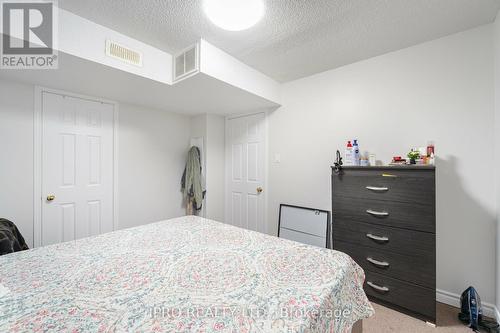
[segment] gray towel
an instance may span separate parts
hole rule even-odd
[[[202,207],[202,203],[205,193],[203,186],[202,171],[200,153],[199,147],[193,146],[189,151],[186,166],[182,177],[181,184],[181,188],[183,195],[188,201],[192,201],[196,210],[200,210]]]

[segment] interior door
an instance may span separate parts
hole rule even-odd
[[[43,91],[42,96],[42,198],[41,246],[67,241],[111,231],[113,230],[113,149],[114,105],[51,93]]]
[[[265,157],[266,138],[265,125],[265,113],[228,119],[227,124],[226,149],[227,171],[226,221],[233,225],[260,232],[266,232],[265,219]]]

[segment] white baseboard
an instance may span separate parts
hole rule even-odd
[[[436,289],[436,300],[439,302],[455,307],[460,308],[460,295],[456,294],[447,291]],[[498,321],[500,321],[500,315],[499,311],[494,304],[483,302],[482,303],[483,315],[489,317],[494,318]]]

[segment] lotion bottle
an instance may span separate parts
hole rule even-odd
[[[349,142],[348,140],[347,146],[345,150],[345,159],[344,164],[347,166],[354,165],[353,160],[353,147],[350,140]]]
[[[354,139],[353,142],[354,142],[353,145],[353,164],[357,166],[361,165],[360,164],[360,157],[361,159],[359,147],[358,143],[356,139]]]

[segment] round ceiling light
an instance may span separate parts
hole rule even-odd
[[[204,11],[212,23],[223,29],[231,31],[239,31],[247,29],[256,24],[262,17],[264,13],[264,5],[263,0],[204,0]]]

